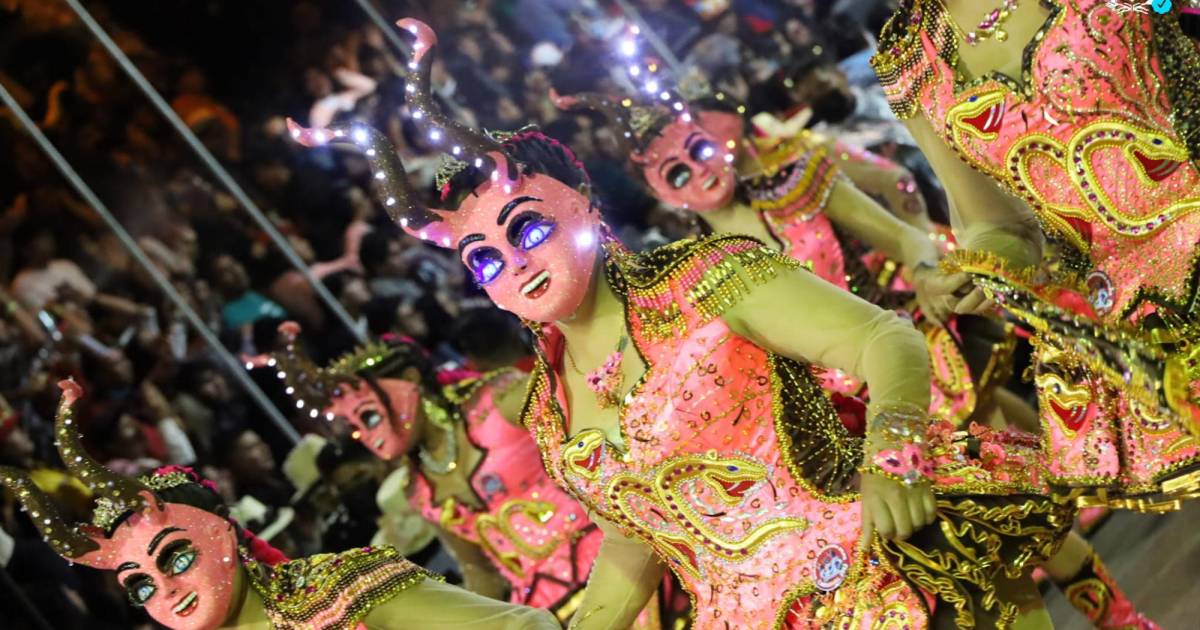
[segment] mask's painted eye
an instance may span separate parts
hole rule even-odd
[[[179,575],[187,571],[194,563],[197,557],[197,552],[190,548],[174,555],[171,560],[170,569],[171,575]]]
[[[372,429],[379,425],[381,421],[381,416],[377,411],[372,409],[373,410],[367,410],[360,415],[361,419],[363,423],[367,428]]]
[[[530,250],[544,243],[550,236],[553,232],[555,225],[552,221],[541,219],[529,221],[522,229],[520,240],[521,249]]]
[[[675,189],[680,189],[685,186],[691,177],[692,173],[691,169],[687,166],[683,164],[676,164],[667,171],[666,178],[668,184]]]
[[[131,578],[125,582],[129,599],[132,605],[141,607],[145,605],[156,592],[156,588],[152,580],[148,576],[140,575]]]
[[[713,158],[716,154],[716,148],[714,144],[707,140],[699,140],[692,145],[689,153],[692,159],[697,162],[704,162]]]
[[[485,285],[496,279],[504,268],[504,262],[503,257],[499,251],[491,247],[481,247],[472,251],[468,256],[468,265],[476,281],[481,285]]]

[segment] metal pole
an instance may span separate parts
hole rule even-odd
[[[615,0],[617,4],[625,15],[637,25],[640,30],[639,35],[645,38],[663,59],[677,79],[681,75],[682,64],[669,47],[649,25],[642,17],[639,11],[626,0]]]
[[[366,343],[365,335],[358,331],[353,320],[339,302],[312,274],[308,267],[296,254],[282,235],[233,178],[200,141],[190,129],[84,7],[76,0],[63,0],[76,14],[118,64],[183,138],[194,152],[287,258],[290,264],[302,274],[320,298],[360,343]]]
[[[372,22],[382,31],[384,35],[400,54],[403,59],[408,59],[411,52],[408,45],[399,37],[393,24],[389,23],[372,3],[371,0],[354,0]]]
[[[227,369],[285,436],[295,444],[300,438],[298,433],[245,371],[243,363],[234,358],[197,314],[150,260],[119,221],[114,217],[104,204],[24,111],[5,87],[0,82],[0,99],[12,112],[81,197],[97,212],[118,238],[122,244],[182,313],[194,329],[218,355]]]

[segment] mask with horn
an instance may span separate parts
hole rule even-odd
[[[382,459],[390,460],[410,451],[422,401],[418,374],[409,373],[405,368],[413,363],[409,354],[421,351],[414,343],[392,344],[381,342],[367,344],[321,368],[311,361],[297,343],[301,328],[294,322],[285,322],[278,328],[286,343],[284,351],[247,359],[247,367],[266,367],[277,370],[277,376],[287,383],[286,393],[295,400],[298,408],[314,418],[323,416],[327,420],[343,419],[353,427],[353,437]]]
[[[489,133],[472,130],[447,118],[432,100],[429,81],[436,35],[425,23],[406,18],[397,25],[415,36],[407,96],[412,118],[425,128],[429,140],[445,152],[447,160],[435,179],[439,209],[423,205],[406,178],[402,162],[385,136],[367,126],[355,123],[320,129],[306,129],[289,120],[290,135],[306,147],[334,143],[353,145],[364,152],[375,178],[379,201],[405,232],[441,247],[455,248],[474,278],[497,305],[529,321],[551,322],[568,317],[582,304],[592,284],[604,229],[589,197],[590,184],[585,170],[567,147],[530,128],[513,133]]]
[[[737,185],[737,174],[734,166],[741,141],[743,108],[723,106],[728,99],[723,93],[712,94],[701,78],[693,76],[685,77],[674,90],[665,86],[666,80],[659,74],[657,61],[627,66],[626,71],[631,81],[638,89],[636,95],[619,96],[590,92],[562,96],[552,89],[548,97],[558,108],[569,111],[588,110],[602,114],[621,143],[621,150],[660,200],[670,206],[697,212],[712,211],[726,206],[733,200]],[[634,39],[624,39],[628,51],[638,50]]]
[[[149,615],[164,626],[179,630],[206,630],[219,627],[229,617],[238,560],[238,534],[233,524],[221,515],[190,505],[164,501],[156,494],[194,481],[184,471],[132,479],[115,473],[94,460],[83,447],[72,408],[83,391],[74,381],[62,381],[59,385],[63,392],[56,419],[56,445],[69,473],[85,484],[97,498],[91,525],[72,525],[63,521],[52,500],[35,485],[26,471],[0,466],[0,482],[12,490],[48,544],[65,559],[98,569],[114,571],[134,605],[145,607]]]

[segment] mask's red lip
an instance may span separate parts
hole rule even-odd
[[[543,270],[532,277],[530,281],[524,284],[521,289],[522,295],[529,299],[538,299],[547,292],[551,282],[550,275],[548,271]]]
[[[188,616],[194,612],[198,606],[198,596],[194,591],[182,598],[172,611],[179,616],[184,617]]]

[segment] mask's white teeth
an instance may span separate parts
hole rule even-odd
[[[191,592],[173,608],[173,613],[179,613],[188,608],[196,600],[197,596],[196,592]]]
[[[701,185],[704,190],[708,190],[715,186],[718,180],[718,179],[714,174]]]
[[[549,271],[543,271],[536,276],[522,287],[521,291],[522,295],[527,295],[539,287],[550,278]]]
[[[382,447],[384,443],[384,438],[380,438],[375,441],[374,447],[375,445],[375,448],[382,448]]]

